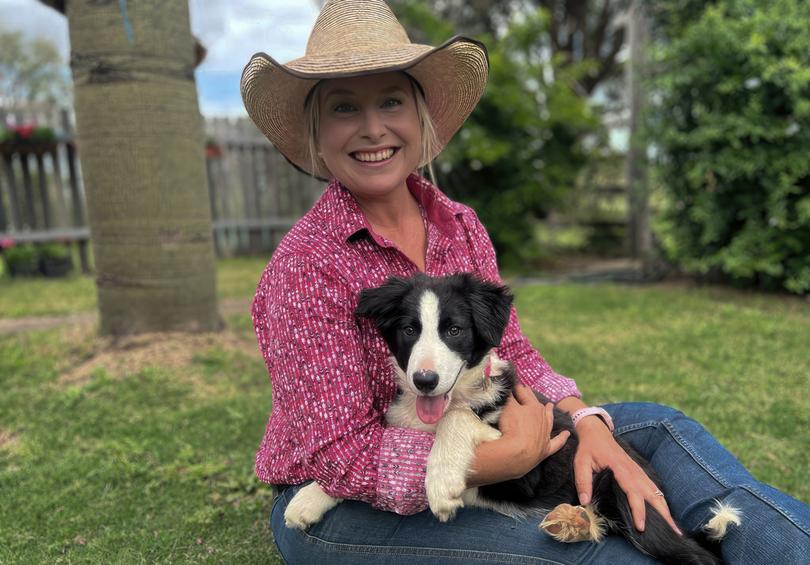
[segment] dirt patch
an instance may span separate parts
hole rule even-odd
[[[0,335],[7,334],[30,331],[39,331],[67,325],[89,325],[94,324],[97,320],[97,314],[91,312],[89,313],[81,313],[62,316],[40,316],[25,318],[0,319]]]
[[[38,316],[19,318],[0,319],[0,335],[43,330],[64,326],[80,326],[98,325],[98,314],[93,310],[92,312],[82,312],[58,316]],[[251,298],[230,298],[219,300],[220,313],[224,316],[250,313]]]
[[[57,383],[62,386],[82,386],[91,380],[94,372],[102,370],[114,378],[122,378],[129,374],[136,373],[148,367],[159,367],[163,369],[177,369],[188,366],[196,355],[214,349],[220,350],[227,353],[236,351],[249,357],[261,359],[255,340],[242,337],[229,329],[221,332],[192,334],[158,332],[129,336],[115,339],[106,337],[101,337],[91,341],[76,358],[67,361]]]
[[[4,428],[0,428],[0,450],[9,451],[14,451],[17,446],[18,446],[19,442],[17,434],[9,430]]]

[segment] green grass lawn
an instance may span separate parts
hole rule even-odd
[[[280,563],[267,525],[272,493],[253,477],[253,460],[271,405],[270,389],[246,313],[229,317],[229,330],[217,336],[160,338],[143,343],[115,356],[86,329],[70,328],[0,336],[0,563],[88,562],[93,563]],[[754,475],[809,502],[810,486],[805,479],[810,457],[804,446],[810,441],[810,356],[805,345],[810,331],[810,306],[797,300],[754,296],[728,291],[679,288],[558,285],[523,287],[516,292],[524,330],[558,371],[576,378],[588,402],[642,400],[668,403],[699,419],[751,469]],[[242,260],[220,265],[220,296],[250,296],[263,262]],[[27,293],[15,284],[0,289],[2,316],[19,315],[9,308],[5,290],[9,289],[22,301]],[[48,286],[40,294],[72,295],[62,287]]]
[[[0,276],[0,318],[16,318],[32,316],[61,315],[95,310],[96,306],[96,291],[92,277],[75,274],[64,279],[14,279],[8,276]],[[258,279],[268,259],[262,258],[247,257],[217,260],[217,288],[219,297],[223,299],[250,297],[254,293]]]

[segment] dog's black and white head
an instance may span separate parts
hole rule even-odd
[[[435,424],[442,416],[449,403],[453,387],[464,370],[478,365],[492,348],[499,344],[509,318],[512,297],[507,288],[482,281],[468,273],[439,278],[417,275],[406,279],[393,277],[380,287],[362,291],[355,314],[372,320],[380,331],[404,377],[404,383],[416,397],[415,406],[419,419],[426,424]]]

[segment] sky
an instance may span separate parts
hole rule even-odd
[[[316,2],[308,0],[189,0],[192,32],[208,50],[205,61],[195,71],[201,112],[207,116],[246,116],[239,92],[239,81],[242,69],[254,53],[263,51],[284,63],[304,54],[307,38],[317,16]],[[45,6],[36,0],[0,0],[0,29],[19,31],[28,39],[44,37],[55,43],[66,62],[69,58],[69,38],[66,18],[54,10]]]

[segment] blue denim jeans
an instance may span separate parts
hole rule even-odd
[[[578,563],[634,565],[656,563],[619,537],[611,536],[601,543],[559,543],[537,529],[537,519],[515,520],[487,510],[472,508],[461,509],[454,520],[441,524],[428,510],[408,517],[381,511],[361,502],[346,501],[327,513],[323,520],[305,532],[285,528],[283,516],[287,503],[299,488],[290,487],[277,497],[271,515],[271,525],[277,546],[286,563],[428,565],[463,562],[571,564]],[[708,521],[714,498],[742,510],[742,524],[739,528],[732,525],[721,546],[724,559],[731,564],[791,564],[810,563],[810,507],[757,480],[698,423],[672,408],[651,403],[623,403],[604,406],[614,420],[616,432],[648,459],[659,474],[671,512],[686,531],[695,531]]]

